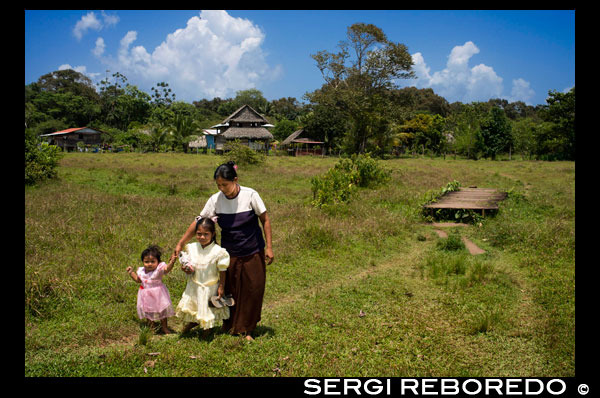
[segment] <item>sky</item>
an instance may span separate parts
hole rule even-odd
[[[324,80],[311,55],[323,50],[337,53],[339,41],[347,40],[346,29],[357,22],[373,24],[381,29],[391,41],[406,45],[412,57],[417,78],[395,81],[399,87],[429,88],[450,102],[459,101],[465,103],[500,98],[513,102],[522,101],[530,105],[545,104],[550,90],[564,92],[575,86],[575,10],[271,10],[25,10],[25,85],[35,82],[43,75],[53,71],[71,68],[86,75],[95,83],[118,71],[126,76],[129,83],[148,93],[159,82],[167,82],[178,100],[189,102],[217,97],[233,99],[239,90],[258,89],[268,101],[292,96],[302,103],[304,94],[320,88]]]

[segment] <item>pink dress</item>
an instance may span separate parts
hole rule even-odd
[[[157,321],[174,315],[174,311],[169,293],[167,288],[162,281],[164,271],[167,266],[166,262],[161,262],[156,269],[146,274],[144,267],[139,267],[137,271],[137,276],[143,281],[138,291],[137,302],[137,312],[140,319],[148,318],[153,321]]]

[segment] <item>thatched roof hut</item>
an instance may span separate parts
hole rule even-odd
[[[265,117],[260,114],[248,105],[243,105],[219,124],[211,127],[217,129],[218,133],[215,139],[215,143],[217,151],[222,150],[226,140],[238,140],[242,143],[254,149],[268,151],[269,142],[274,139],[273,135],[268,131],[266,127],[273,127]]]
[[[213,126],[220,130],[224,138],[228,140],[241,139],[263,140],[268,141],[272,140],[275,137],[263,126],[269,124],[269,121],[248,105],[244,105],[234,112],[219,125]]]
[[[289,155],[299,156],[297,155],[316,154],[323,155],[323,150],[322,146],[324,142],[315,140],[311,138],[305,137],[299,137],[306,131],[303,129],[299,129],[286,138],[280,145],[283,149],[287,147]]]

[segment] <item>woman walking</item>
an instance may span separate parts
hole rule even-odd
[[[259,194],[254,189],[238,185],[237,168],[232,161],[218,166],[213,176],[219,191],[209,198],[199,216],[192,222],[174,250],[177,256],[187,242],[195,236],[196,219],[217,217],[217,222],[221,228],[221,245],[230,255],[230,264],[227,269],[225,294],[232,294],[236,304],[230,308],[230,318],[223,321],[223,329],[235,335],[242,335],[248,340],[253,340],[251,335],[260,319],[266,279],[266,265],[272,263],[274,258],[272,247],[271,226],[267,210]],[[264,237],[259,224],[259,219],[263,227]]]

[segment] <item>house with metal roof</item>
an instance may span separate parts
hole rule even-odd
[[[224,144],[228,141],[239,140],[242,144],[246,145],[255,150],[263,150],[268,151],[269,143],[275,137],[266,129],[269,127],[274,127],[267,119],[248,105],[243,105],[219,124],[210,127],[219,131],[215,137],[215,145],[217,151],[222,151]]]
[[[77,144],[81,142],[85,145],[102,145],[102,140],[101,135],[106,132],[97,129],[86,127],[80,127],[76,128],[72,128],[47,134],[39,135],[47,139],[48,144],[57,146],[63,149],[63,151],[71,151],[76,150],[78,146]]]

